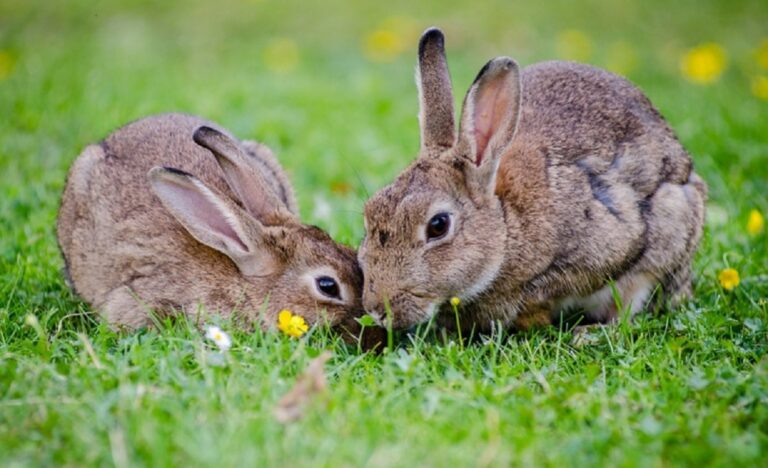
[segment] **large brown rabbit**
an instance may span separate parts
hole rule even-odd
[[[641,310],[654,298],[675,303],[691,295],[691,261],[701,235],[707,186],[693,171],[691,159],[660,114],[637,88],[621,77],[589,66],[565,62],[544,62],[520,70],[510,57],[496,58],[483,67],[466,95],[458,135],[454,127],[453,100],[441,31],[432,28],[424,33],[419,44],[419,68],[421,147],[419,157],[392,184],[378,192],[365,206],[366,235],[358,253],[365,277],[363,304],[369,313],[382,322],[389,303],[394,327],[406,327],[426,320],[441,310],[443,322],[448,316],[445,301],[452,296],[461,297],[461,327],[488,330],[494,322],[523,329],[535,322],[547,324],[572,310],[580,309],[586,322],[611,322],[620,314],[612,293],[614,286],[629,315]]]
[[[150,311],[163,315],[180,311],[194,318],[202,310],[223,315],[236,313],[247,322],[267,327],[275,325],[278,312],[284,308],[304,317],[310,324],[327,319],[330,324],[346,323],[355,326],[353,317],[362,313],[360,302],[361,275],[353,249],[337,244],[319,228],[300,224],[292,187],[269,149],[254,142],[239,142],[218,127],[197,117],[175,114],[148,117],[118,129],[99,144],[87,147],[71,167],[58,218],[58,235],[72,287],[115,327],[132,329],[150,324]]]

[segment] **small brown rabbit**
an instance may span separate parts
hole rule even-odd
[[[202,310],[227,316],[234,312],[247,323],[268,327],[276,325],[278,312],[284,308],[304,317],[310,324],[327,319],[332,325],[343,323],[355,328],[353,317],[361,315],[360,292],[362,277],[353,249],[337,244],[321,229],[300,223],[292,187],[269,148],[253,142],[239,142],[222,129],[197,117],[178,114],[152,116],[121,127],[97,145],[88,146],[71,167],[56,228],[72,287],[116,328],[133,329],[151,324],[151,313],[170,314],[180,311],[193,318]]]
[[[580,308],[585,322],[613,322],[620,314],[613,296],[613,286],[630,315],[646,307],[652,299],[677,302],[691,295],[691,260],[701,237],[707,187],[693,170],[690,158],[658,111],[639,90],[623,78],[590,66],[565,62],[545,62],[519,70],[514,60],[502,56],[484,65],[465,97],[458,136],[454,128],[453,99],[441,31],[429,28],[419,41],[419,73],[421,145],[419,157],[391,184],[374,195],[365,206],[366,235],[358,253],[364,276],[363,304],[367,311],[382,322],[389,303],[394,327],[409,327],[443,311],[438,320],[449,324],[455,319],[444,303],[452,296],[461,297],[461,327],[488,330],[494,322],[518,328],[560,320],[561,315]]]

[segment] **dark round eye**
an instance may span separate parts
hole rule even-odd
[[[435,240],[441,238],[446,235],[449,230],[451,221],[448,213],[441,212],[435,215],[430,219],[427,225],[426,232],[427,240]]]
[[[316,283],[319,290],[325,295],[330,298],[336,299],[340,299],[340,289],[338,283],[333,278],[326,276],[323,276],[316,278]]]

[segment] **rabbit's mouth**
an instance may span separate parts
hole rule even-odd
[[[408,292],[399,294],[391,299],[376,306],[367,311],[381,327],[386,327],[390,325],[395,329],[403,329],[429,321],[439,310],[439,306],[443,301],[436,296],[421,292]]]

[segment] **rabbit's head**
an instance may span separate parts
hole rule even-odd
[[[495,194],[495,181],[500,157],[515,133],[520,106],[521,88],[517,64],[511,58],[501,57],[490,61],[483,67],[466,95],[458,135],[454,127],[453,98],[445,56],[443,35],[438,29],[428,29],[419,42],[417,82],[419,86],[421,147],[418,158],[391,184],[374,195],[365,205],[365,222],[366,234],[359,251],[359,259],[364,271],[363,305],[368,313],[384,323],[386,307],[391,309],[393,326],[401,328],[425,321],[450,297],[470,298],[483,292],[495,280],[504,257],[508,228],[499,198]]]
[[[228,257],[238,270],[238,279],[210,278],[212,284],[222,283],[221,295],[232,294],[231,283],[244,284],[246,290],[234,292],[250,298],[258,307],[264,299],[266,310],[253,312],[274,319],[280,310],[286,309],[305,318],[310,323],[326,320],[333,325],[361,312],[360,300],[362,276],[353,250],[335,242],[319,228],[302,224],[269,187],[262,175],[249,164],[241,146],[229,137],[209,127],[201,127],[194,134],[195,142],[211,151],[218,161],[227,182],[239,199],[242,207],[225,195],[207,186],[195,176],[173,168],[155,167],[149,173],[150,185],[166,209],[196,240]]]

